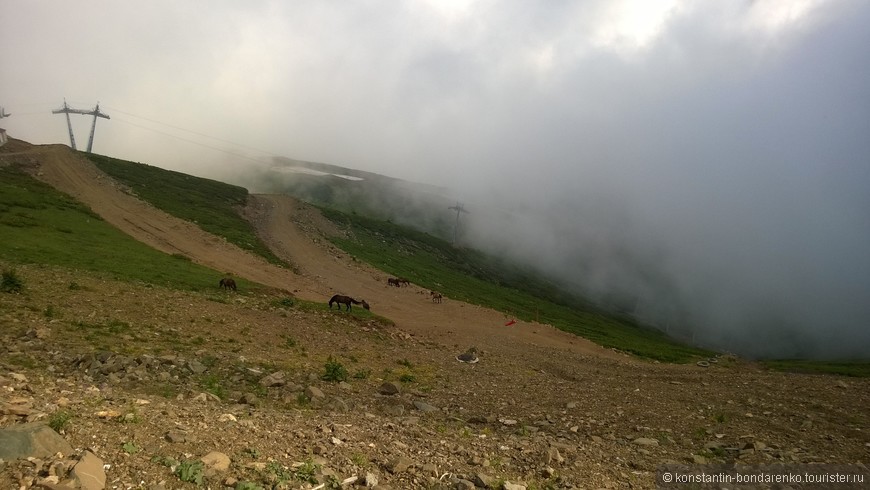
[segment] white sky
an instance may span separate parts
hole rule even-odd
[[[781,305],[783,313],[766,323],[799,324],[815,336],[818,323],[834,314],[833,328],[846,339],[867,341],[870,223],[870,3],[863,0],[605,0],[537,2],[481,0],[373,1],[89,1],[67,2],[5,0],[0,8],[0,104],[13,116],[0,122],[10,136],[36,143],[69,143],[64,118],[50,113],[67,99],[77,109],[99,105],[112,119],[98,121],[94,152],[218,178],[271,155],[331,163],[454,188],[474,201],[504,208],[548,210],[551,228],[510,230],[515,255],[551,258],[545,266],[557,270],[572,262],[593,268],[591,289],[629,289],[656,304],[666,301],[638,278],[581,246],[593,238],[613,254],[612,240],[630,241],[634,258],[653,256],[675,291],[684,321],[721,326],[709,331],[749,329],[759,304]],[[86,147],[90,120],[73,115],[79,149]],[[503,244],[502,234],[481,224],[478,231]]]

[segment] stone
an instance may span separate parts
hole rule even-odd
[[[322,390],[321,390],[315,386],[308,386],[305,390],[304,395],[310,400],[317,400],[325,398],[325,395]]]
[[[472,479],[473,484],[477,487],[487,488],[491,488],[496,483],[496,479],[489,475],[482,473],[476,473]]]
[[[259,384],[264,387],[275,387],[287,385],[286,374],[284,371],[277,371],[264,377],[260,379]]]
[[[106,475],[103,466],[103,461],[95,455],[89,451],[85,451],[79,461],[72,470],[71,475],[79,484],[82,490],[104,490],[106,482]]]
[[[658,446],[660,442],[656,439],[642,437],[633,440],[632,443],[636,445],[647,446]]]
[[[231,461],[227,455],[221,452],[213,451],[200,458],[207,470],[211,470],[214,472],[224,472],[228,471]]]
[[[379,393],[383,395],[390,396],[397,395],[401,393],[401,385],[396,382],[386,382],[381,385],[379,389]]]
[[[403,472],[407,470],[412,466],[413,462],[408,458],[403,456],[400,456],[392,460],[387,463],[386,468],[389,472],[395,474]]]
[[[503,490],[526,490],[526,486],[505,481],[502,486]]]
[[[425,413],[437,412],[439,409],[432,405],[426,403],[422,401],[414,401],[413,403],[416,408],[421,411]]]
[[[25,459],[29,457],[40,458],[50,457],[57,453],[68,455],[74,450],[65,439],[47,425],[40,423],[29,423],[14,426],[0,430],[0,459],[8,461],[19,459]]]

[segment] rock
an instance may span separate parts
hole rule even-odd
[[[421,401],[416,401],[412,404],[419,410],[425,413],[436,412],[440,409],[436,407]]]
[[[187,367],[192,373],[197,374],[201,374],[208,369],[201,363],[195,360],[191,360],[187,362]]]
[[[526,490],[526,486],[505,481],[502,486],[503,490]]]
[[[248,405],[255,406],[259,405],[260,401],[258,397],[253,393],[247,392],[242,395],[243,396],[239,399],[239,403]]]
[[[270,387],[283,386],[287,384],[286,378],[286,373],[283,371],[277,371],[264,377],[260,379],[259,384],[264,387]]]
[[[369,472],[367,472],[364,481],[365,487],[371,488],[377,486],[379,481],[377,476],[373,473]]]
[[[495,478],[489,475],[482,473],[476,473],[472,479],[473,484],[477,487],[487,488],[491,488],[496,482]]]
[[[186,434],[184,432],[180,431],[173,430],[168,432],[165,436],[166,440],[171,443],[180,443],[185,442],[186,438]]]
[[[459,479],[453,483],[450,488],[454,490],[473,490],[476,488],[474,483],[468,480],[463,479]]]
[[[554,464],[560,464],[564,462],[564,457],[562,457],[558,449],[558,448],[550,446],[547,451],[545,461],[547,465]]]
[[[105,488],[106,480],[106,475],[103,466],[103,461],[99,458],[89,451],[85,451],[80,460],[72,470],[71,475],[78,482],[82,490],[101,490]]]
[[[29,423],[13,426],[0,431],[0,459],[8,461],[18,459],[25,459],[29,457],[40,458],[50,457],[57,453],[68,455],[74,450],[65,439],[47,425],[40,423]]]
[[[691,456],[691,460],[694,464],[703,465],[707,464],[708,461],[706,457],[694,454]]]
[[[632,443],[636,445],[647,446],[659,446],[659,441],[655,439],[642,437],[633,440]]]
[[[229,457],[225,454],[217,451],[213,451],[200,458],[207,470],[211,470],[213,472],[224,472],[228,471],[231,461]]]
[[[401,393],[401,385],[396,382],[385,382],[380,386],[379,391],[380,394],[390,396],[397,395]]]
[[[421,471],[424,475],[437,478],[438,476],[438,470],[436,465],[432,463],[427,463],[422,466]]]
[[[317,400],[325,398],[325,395],[322,390],[321,390],[315,386],[308,386],[304,392],[305,396],[310,400]]]
[[[393,474],[400,473],[405,471],[413,465],[413,463],[408,457],[400,456],[392,460],[387,463],[386,468],[389,472]]]

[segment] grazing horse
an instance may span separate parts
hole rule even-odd
[[[410,282],[409,280],[405,278],[399,277],[397,280],[398,284],[406,286],[410,286]]]
[[[329,308],[331,308],[334,302],[340,311],[341,304],[346,304],[346,311],[351,311],[351,304],[362,304],[365,309],[369,309],[368,304],[364,301],[358,301],[348,296],[342,295],[334,295],[329,301]]]
[[[401,285],[400,279],[396,278],[388,278],[387,282],[389,287],[390,286],[400,287]]]
[[[430,291],[430,294],[432,298],[433,303],[441,303],[443,298],[442,294],[435,291]]]
[[[232,289],[233,291],[237,291],[237,286],[235,281],[231,278],[222,278],[219,283],[219,287],[228,290]]]

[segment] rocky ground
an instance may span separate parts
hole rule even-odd
[[[374,320],[364,320],[321,306],[311,310],[284,296],[268,293],[188,293],[120,282],[49,267],[30,266],[16,268],[27,288],[20,294],[0,293],[0,428],[7,429],[26,422],[44,422],[57,429],[71,447],[70,453],[0,463],[0,488],[28,488],[40,482],[64,481],[69,468],[88,451],[103,461],[107,488],[195,488],[200,477],[204,488],[325,488],[366,485],[381,488],[652,488],[656,466],[670,462],[865,463],[870,455],[868,416],[870,385],[866,380],[769,372],[727,355],[706,368],[609,359],[526,345],[521,354],[506,347],[483,351],[477,364],[458,363],[455,356],[469,347],[445,345]],[[195,463],[209,454],[209,465]]]

